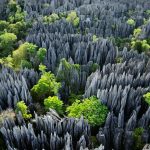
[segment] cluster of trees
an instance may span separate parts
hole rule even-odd
[[[52,13],[52,14],[48,16],[44,16],[43,19],[44,23],[54,23],[55,21],[60,19],[60,18],[56,13]]]
[[[66,115],[69,117],[79,118],[82,116],[93,126],[101,126],[105,121],[108,111],[107,107],[100,102],[97,98],[93,96],[89,98],[84,99],[83,100],[81,96],[73,96],[72,99],[71,105],[69,106],[63,103],[63,102],[59,97],[59,89],[61,88],[61,84],[57,80],[57,79],[54,74],[51,73],[46,71],[46,66],[40,64],[39,69],[42,73],[41,77],[36,85],[35,84],[31,90],[34,101],[40,103],[40,105],[43,105],[43,110],[44,108],[46,112],[50,109],[54,109],[59,115]],[[21,102],[18,102],[16,108],[16,113],[21,112],[25,119],[29,119],[33,116],[29,113],[29,109],[23,101],[19,101]]]
[[[139,39],[140,34],[141,36],[142,30],[141,28],[136,28],[135,30],[134,28],[133,36],[131,40],[131,48],[136,50],[140,53],[145,52],[147,53],[150,49],[150,44],[148,40],[146,39]]]
[[[22,68],[33,68],[37,69],[39,64],[43,62],[44,60],[44,58],[46,54],[46,49],[44,48],[39,48],[34,44],[26,42],[22,44],[17,48],[19,49],[14,50],[12,53],[12,55],[10,55],[7,57],[2,58],[0,61],[3,64],[12,68],[17,69],[15,70]]]
[[[67,21],[73,24],[73,26],[77,27],[79,24],[80,19],[79,18],[77,15],[76,11],[73,11],[69,13],[66,19]]]
[[[17,46],[19,41],[25,38],[27,31],[30,26],[30,23],[25,21],[25,11],[24,13],[20,5],[14,0],[9,0],[9,2],[6,9],[7,9],[7,11],[6,20],[0,20],[0,52],[0,57],[5,57],[12,53],[12,52]]]

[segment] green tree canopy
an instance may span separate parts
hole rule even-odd
[[[84,99],[83,101],[77,100],[71,105],[72,106],[67,107],[66,113],[67,112],[69,117],[81,118],[79,117],[83,116],[92,126],[97,126],[102,125],[105,121],[108,111],[107,107],[100,102],[98,100],[96,97],[92,96],[92,97]]]
[[[63,104],[63,103],[57,96],[53,96],[53,97],[50,96],[44,100],[44,105],[47,110],[50,108],[55,110],[60,114],[64,113],[63,112],[62,108]]]
[[[17,39],[17,36],[13,33],[6,33],[8,32],[5,33],[1,35],[0,36],[0,49],[3,55],[7,56],[13,49],[14,46]]]
[[[76,27],[79,25],[79,21],[80,21],[79,17],[77,15],[76,11],[73,11],[69,13],[66,19],[67,21],[71,23]]]
[[[43,72],[43,73],[37,84],[35,85],[34,86],[31,91],[32,91],[33,95],[36,95],[37,99],[41,99],[40,100],[45,98],[49,96],[53,96],[58,94],[58,91],[61,86],[62,85],[58,82],[56,82],[56,77],[50,72]]]
[[[23,117],[23,118],[28,119],[32,117],[32,115],[30,114],[28,114],[28,108],[24,102],[25,101],[21,101],[17,103],[16,111],[17,113],[21,112]]]

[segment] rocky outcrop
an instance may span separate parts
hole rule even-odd
[[[9,107],[9,108],[13,108],[15,107],[17,102],[22,100],[25,101],[26,104],[30,104],[32,100],[31,94],[30,94],[29,90],[35,83],[36,85],[37,79],[38,81],[39,76],[34,70],[30,70],[26,69],[22,70],[18,73],[14,72],[12,69],[1,66],[0,71],[0,107],[1,109],[5,109]]]

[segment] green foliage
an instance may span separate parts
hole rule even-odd
[[[135,21],[132,19],[128,19],[127,22],[127,24],[132,25],[130,26],[135,26]]]
[[[70,63],[65,60],[67,59],[61,59],[60,66],[62,66],[63,69],[59,70],[58,69],[57,76],[57,81],[61,82],[65,82],[65,87],[66,85],[68,89],[69,88],[72,93],[76,93],[77,90],[80,90],[78,89],[77,88],[77,82],[75,81],[71,83],[70,82],[74,76],[73,72],[75,71],[78,75],[80,70],[80,65],[78,64],[70,64]]]
[[[50,96],[44,100],[44,105],[47,110],[50,108],[56,110],[59,114],[63,114],[63,108],[62,110],[63,103],[57,96],[53,96],[53,97]]]
[[[129,47],[129,45],[131,41],[129,38],[125,38],[115,37],[117,38],[112,37],[110,38],[113,42],[113,43],[119,47],[119,49],[121,49],[125,47]]]
[[[54,13],[53,13],[49,16],[45,16],[43,19],[44,22],[47,23],[51,23],[55,22],[55,21],[60,19],[58,15]]]
[[[40,64],[39,66],[39,70],[44,74],[45,73],[47,68],[46,67],[45,65]]]
[[[38,69],[36,68],[44,58],[45,57],[46,49],[42,48],[39,48],[38,50],[37,46],[31,43],[26,42],[26,43],[21,44],[18,49],[13,51],[12,56],[9,55],[8,57],[4,58],[3,57],[0,61],[1,64],[7,65],[5,66],[10,66],[15,69],[17,70],[21,68],[32,68],[34,66],[35,69]]]
[[[123,62],[123,58],[121,57],[117,57],[116,59],[116,63],[122,63]]]
[[[28,119],[29,119],[33,116],[30,114],[28,114],[28,108],[24,102],[25,101],[21,101],[17,103],[16,111],[17,113],[20,112],[22,113],[23,118]]]
[[[31,91],[32,91],[33,95],[34,95],[38,98],[37,99],[41,100],[49,96],[53,96],[58,94],[58,91],[61,86],[59,82],[56,82],[56,78],[55,78],[54,74],[53,74],[49,72],[43,72],[43,73],[37,84],[35,85],[34,86]]]
[[[27,43],[27,42],[19,46],[19,48],[17,50],[13,51],[13,55],[12,55],[14,62],[15,69],[16,68],[20,68],[21,64],[22,59],[23,60],[27,60],[28,61],[30,56],[34,57],[37,47],[37,46],[31,43]]]
[[[17,5],[16,0],[9,0],[8,7],[10,10],[10,12],[15,12],[17,10],[16,7]]]
[[[100,39],[95,35],[94,34],[92,38],[94,43],[95,42],[96,42]]]
[[[10,56],[0,59],[0,64],[2,64],[6,66],[7,67],[13,68],[14,64],[13,63],[13,58],[9,55]]]
[[[68,99],[68,103],[71,104],[75,102],[77,100],[81,100],[83,96],[81,95],[77,95],[73,93],[71,93]]]
[[[4,32],[4,28],[5,29],[8,27],[9,23],[3,20],[0,20],[0,34]]]
[[[147,10],[146,13],[148,15],[150,15],[150,10]]]
[[[9,4],[8,5],[10,11],[9,14],[8,18],[8,22],[13,23],[15,23],[19,21],[23,21],[25,17],[25,14],[22,10],[19,4],[18,6],[15,0],[10,0]]]
[[[13,50],[14,44],[15,43],[17,39],[16,35],[12,33],[6,33],[8,32],[5,33],[1,35],[0,36],[0,46],[1,56],[6,56]]]
[[[44,8],[47,8],[51,5],[49,3],[45,3],[41,6]]]
[[[96,71],[100,66],[96,63],[93,63],[90,68],[90,71],[91,73]]]
[[[76,100],[71,106],[67,107],[67,112],[69,117],[81,118],[79,117],[83,116],[92,126],[98,126],[102,125],[105,121],[108,111],[107,107],[99,102],[97,98],[93,96],[94,97],[87,98],[85,99],[81,102],[80,100]]]
[[[63,67],[63,70],[59,72],[58,72],[57,76],[57,80],[60,81],[66,81],[67,84],[71,83],[68,81],[69,76],[70,77],[72,71],[70,70],[74,69],[79,71],[80,69],[80,65],[78,64],[71,64],[68,62],[67,61],[64,57],[62,60],[61,58],[61,62],[60,62]],[[66,78],[67,76],[68,78]]]
[[[133,135],[134,140],[135,144],[134,149],[136,150],[140,150],[144,147],[144,143],[142,141],[141,136],[144,130],[143,128],[135,128]]]
[[[32,65],[29,61],[25,60],[21,60],[21,68],[26,68],[31,69],[32,67]]]
[[[150,50],[150,46],[147,42],[147,40],[133,40],[131,43],[131,47],[136,50],[140,53],[144,51],[144,52],[148,52]]]
[[[42,61],[43,63],[46,53],[46,49],[44,48],[40,48],[37,52],[37,56],[41,63]]]
[[[133,34],[136,39],[141,33],[143,31],[139,28],[135,29],[134,30],[134,34]]]
[[[73,26],[77,27],[79,24],[80,19],[79,18],[77,15],[78,14],[74,11],[73,11],[69,13],[66,19],[67,21],[73,24]]]
[[[67,16],[67,12],[60,12],[59,15],[60,18],[66,18]]]
[[[13,33],[17,35],[18,39],[19,39],[23,38],[26,34],[26,31],[28,26],[26,22],[22,21],[17,21],[19,22],[9,24],[8,29],[7,27],[7,31]]]
[[[150,92],[147,93],[143,95],[144,99],[149,106],[150,106]]]

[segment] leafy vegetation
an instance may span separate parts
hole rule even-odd
[[[44,99],[44,105],[47,110],[50,108],[56,110],[59,114],[63,114],[63,108],[62,110],[63,102],[56,96],[52,96],[54,97],[49,96],[48,98]]]
[[[80,19],[79,18],[77,15],[78,14],[74,11],[73,11],[69,13],[66,19],[67,21],[73,24],[73,26],[77,27],[79,24]]]
[[[56,81],[56,77],[50,72],[43,71],[43,74],[42,73],[41,77],[36,85],[34,85],[34,86],[31,91],[32,91],[33,95],[35,96],[37,100],[42,100],[46,98],[46,97],[53,96],[58,94],[58,91],[61,86],[61,84],[60,83]],[[44,66],[39,66],[42,67]],[[43,70],[43,68],[41,69]]]
[[[93,42],[97,42],[99,39],[96,35],[92,35],[94,36],[91,38],[93,38]]]
[[[14,43],[16,42],[17,38],[17,36],[13,33],[6,33],[8,32],[5,33],[0,35],[0,52],[1,50],[0,56],[6,56],[11,53],[14,47]]]
[[[94,97],[87,98],[82,101],[78,100],[75,101],[71,106],[67,107],[67,112],[69,117],[81,118],[79,117],[83,116],[92,126],[101,126],[105,121],[108,111],[107,107],[99,102],[97,98],[93,96]]]
[[[147,93],[143,95],[143,96],[146,103],[150,106],[150,92]]]
[[[135,128],[133,135],[135,143],[134,149],[137,150],[141,150],[144,146],[144,142],[143,144],[141,136],[144,130],[143,128]]]
[[[51,23],[55,22],[55,21],[60,19],[58,15],[55,13],[54,13],[49,16],[44,16],[43,21],[46,23]]]
[[[141,99],[143,91],[147,91],[149,84],[150,31],[150,12],[146,0],[136,0],[134,3],[122,0],[112,0],[102,1],[98,3],[94,0],[77,1],[67,0],[60,1],[50,0],[0,0],[0,99],[0,127],[2,127],[5,144],[0,139],[0,145],[1,149],[33,149],[46,149],[50,147],[54,149],[66,149],[62,146],[70,145],[69,149],[81,149],[86,147],[92,149],[104,143],[105,149],[125,149],[132,149],[133,144],[135,150],[140,150],[143,148],[145,133],[149,136],[149,130],[147,126],[149,118],[150,92],[146,93],[143,97],[145,101],[141,104]],[[123,126],[116,128],[117,134],[123,136],[114,140],[106,137],[115,138],[114,131],[106,127],[111,126],[115,127],[118,124]],[[17,113],[21,112],[25,122],[22,126],[15,117],[15,108]],[[52,112],[46,112],[50,109],[54,109],[61,116],[54,121],[55,115],[50,118]],[[102,104],[100,100],[94,96],[89,97],[96,94],[104,100],[111,111],[108,116],[108,108]],[[34,112],[39,115],[39,126],[35,125]],[[128,93],[126,107],[122,105],[126,91]],[[47,129],[46,125],[50,129],[57,126],[54,135],[52,130],[44,130],[44,140],[42,129]],[[14,104],[21,99],[25,98],[30,102],[27,104],[23,101],[18,102],[16,107]],[[3,122],[6,118],[15,120],[13,124],[7,120],[3,126]],[[82,116],[89,123],[76,119]],[[66,127],[67,134],[64,135],[63,127]],[[29,138],[30,135],[34,140],[23,140]],[[132,129],[142,124],[144,129],[140,127]],[[46,123],[50,119],[51,126]],[[91,133],[87,130],[92,126]],[[106,116],[109,119],[105,125]],[[103,133],[105,138],[101,137],[101,132]],[[28,129],[33,131],[28,134]],[[124,115],[125,119],[120,118]],[[67,117],[62,116],[67,114]],[[11,123],[13,128],[10,128]],[[17,129],[18,132],[13,132]],[[1,147],[6,145],[6,148]],[[117,8],[115,6],[122,6]]]
[[[44,48],[39,48],[39,50],[37,52],[37,56],[40,62],[43,62],[46,54],[46,49]]]
[[[72,64],[66,61],[66,59],[61,59],[60,63],[60,67],[61,66],[64,68],[60,70],[59,69],[57,74],[56,78],[57,76],[57,81],[62,82],[64,82],[67,87],[74,93],[75,92],[77,88],[76,81],[74,82],[74,86],[71,86],[70,80],[73,78],[73,74],[71,73],[74,71],[78,73],[76,74],[79,74],[80,66],[79,64]]]
[[[25,101],[21,101],[17,103],[16,110],[17,113],[21,112],[24,119],[29,119],[33,116],[32,115],[28,113],[28,108],[24,102]]]
[[[139,53],[144,52],[148,52],[150,50],[150,46],[147,42],[147,40],[135,40],[137,41],[132,41],[131,43],[131,47],[139,52]]]
[[[127,22],[127,24],[132,25],[130,26],[135,26],[135,21],[132,19],[128,19]]]

